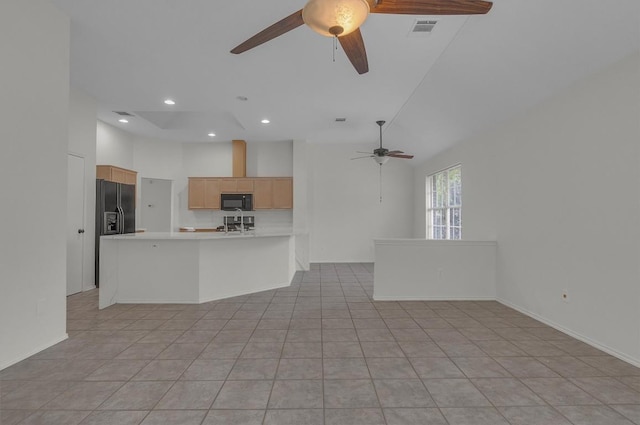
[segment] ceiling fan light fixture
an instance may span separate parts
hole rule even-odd
[[[322,35],[330,37],[347,35],[359,28],[367,18],[370,11],[369,3],[365,0],[309,0],[302,10],[302,16],[304,23],[308,25],[314,31]]]
[[[382,165],[386,163],[389,159],[389,157],[387,156],[374,156],[374,160],[377,164]]]

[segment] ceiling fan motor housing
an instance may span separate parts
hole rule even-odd
[[[377,156],[385,156],[389,151],[388,149],[384,148],[377,148],[372,152]]]

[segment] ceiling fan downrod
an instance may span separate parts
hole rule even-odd
[[[383,120],[379,120],[375,122],[379,125],[380,143],[380,149],[382,149],[382,127],[385,123],[385,121]]]

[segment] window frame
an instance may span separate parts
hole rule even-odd
[[[426,177],[426,239],[435,240],[462,240],[462,164],[459,163],[431,174]],[[457,192],[459,199],[459,203],[451,203],[452,189],[449,176],[452,171],[458,171],[460,176],[460,184]],[[444,180],[440,180],[439,184],[445,188],[446,193],[441,193],[441,201],[442,205],[433,206],[434,195],[437,191],[438,181],[439,176],[443,176]],[[458,213],[459,226],[452,226],[452,220],[456,209]],[[455,229],[458,229],[457,237],[451,237],[455,235]]]

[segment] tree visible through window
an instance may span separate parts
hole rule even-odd
[[[434,174],[427,177],[427,239],[461,239],[461,166],[457,165],[450,168]]]

